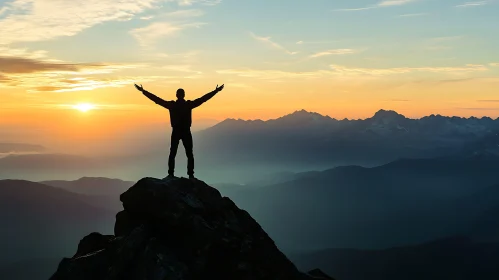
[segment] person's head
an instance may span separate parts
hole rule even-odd
[[[176,97],[179,99],[184,99],[185,97],[185,91],[181,88],[179,88],[176,93]]]

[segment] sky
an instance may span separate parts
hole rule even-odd
[[[133,87],[133,83],[141,84],[149,91],[165,99],[173,100],[177,88],[184,88],[188,99],[195,99],[225,83],[225,89],[193,113],[195,121],[208,123],[227,118],[270,119],[303,109],[338,118],[368,118],[380,109],[392,109],[409,117],[418,118],[430,114],[499,117],[499,1],[425,0],[298,0],[294,1],[272,0],[20,0],[0,1],[0,141],[35,140],[43,134],[63,141],[96,139],[95,135],[122,134],[150,125],[168,123],[168,113],[147,99]]]

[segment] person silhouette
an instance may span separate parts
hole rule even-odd
[[[177,101],[166,101],[146,90],[140,85],[135,84],[135,87],[151,100],[157,104],[169,110],[170,118],[170,123],[172,128],[170,152],[168,162],[168,177],[174,177],[175,159],[180,140],[182,141],[188,161],[187,166],[187,173],[190,179],[194,179],[194,166],[193,141],[190,128],[192,123],[192,110],[210,99],[224,88],[224,83],[220,87],[216,85],[216,89],[195,100],[185,100],[185,91],[181,88],[178,89],[176,93]]]

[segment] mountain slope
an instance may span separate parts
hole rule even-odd
[[[95,207],[85,202],[87,197],[69,192],[56,188],[33,182],[18,180],[0,180],[0,220],[3,226],[0,232],[0,263],[13,262],[19,260],[38,258],[57,257],[67,252],[69,244],[76,242],[81,235],[87,233],[94,228],[98,228],[105,232],[110,231],[109,222],[113,220],[114,214],[110,211]]]
[[[51,186],[59,188],[76,193],[88,195],[95,195],[114,196],[118,197],[122,193],[132,186],[135,183],[130,181],[125,181],[118,179],[113,179],[101,177],[83,177],[79,179],[71,181],[60,180],[42,181],[40,183]]]
[[[424,279],[429,280],[454,279],[458,280],[471,279],[490,280],[499,278],[499,269],[496,265],[499,261],[499,243],[474,243],[466,238],[457,237],[433,241],[424,244],[380,250],[331,249],[291,256],[292,260],[302,269],[307,269],[318,266],[328,273],[334,272],[338,279],[361,280],[365,279],[380,280],[397,280],[401,279],[412,280]]]
[[[45,280],[49,278],[53,273],[57,266],[60,260],[60,256],[59,258],[36,259],[32,259],[20,261],[4,266],[0,266],[0,274],[4,280]]]
[[[292,180],[259,188],[227,189],[223,190],[239,205],[253,215],[266,230],[275,237],[276,242],[285,250],[298,250],[345,247],[368,248],[383,248],[408,244],[414,244],[467,231],[472,220],[470,216],[456,210],[464,207],[462,203],[474,204],[472,195],[498,182],[499,160],[488,160],[439,158],[441,159],[400,160],[374,168],[367,168],[356,166],[339,167],[321,172],[308,172],[301,175],[295,174]],[[282,223],[290,220],[294,223]]]

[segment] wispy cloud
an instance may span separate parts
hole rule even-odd
[[[475,1],[471,2],[467,2],[459,5],[457,5],[454,7],[461,8],[474,7],[486,5],[489,2],[487,1]]]
[[[490,66],[495,67],[499,67],[499,63],[489,63]]]
[[[487,71],[488,69],[485,65],[479,65],[469,64],[462,67],[407,67],[385,68],[351,68],[343,66],[337,65],[331,65],[331,68],[336,72],[346,74],[364,74],[376,76],[390,75],[403,74],[417,72],[442,73],[467,73],[481,71]]]
[[[180,24],[176,24],[168,22],[154,22],[145,27],[133,29],[129,33],[138,41],[141,46],[146,47],[150,47],[158,40],[162,38],[172,36],[178,34],[181,30],[189,28],[198,28],[206,24],[201,22]]]
[[[9,8],[7,7],[4,7],[0,8],[0,16],[8,11]]]
[[[376,5],[380,7],[393,6],[398,6],[407,4],[413,2],[417,1],[415,0],[386,0],[381,2]]]
[[[243,69],[227,69],[215,71],[220,74],[235,75],[241,77],[252,78],[256,78],[266,80],[272,80],[286,78],[314,78],[323,75],[322,71],[310,72],[295,72],[276,70],[262,70],[250,69],[247,68]]]
[[[17,42],[40,41],[66,36],[72,36],[86,29],[101,23],[110,21],[127,20],[137,14],[154,7],[162,1],[156,0],[126,0],[122,1],[118,4],[113,0],[75,0],[71,1],[35,0],[15,0],[11,3],[7,12],[7,17],[0,20],[0,33],[2,37],[1,43],[8,44]]]
[[[87,90],[106,87],[115,87],[128,85],[134,81],[131,77],[124,77],[118,73],[124,70],[130,69],[144,68],[148,66],[144,64],[124,64],[102,63],[72,63],[48,58],[43,52],[37,52],[31,53],[25,50],[12,50],[4,48],[3,49],[5,55],[0,56],[0,86],[4,88],[14,87],[19,88],[24,88],[29,92],[53,91],[57,92]],[[20,53],[21,57],[14,56]]]
[[[351,8],[337,9],[333,11],[347,11],[345,12],[352,11],[360,11],[374,9],[379,7],[377,6],[370,6],[366,7],[356,8]]]
[[[499,103],[499,99],[494,99],[496,100],[477,100],[477,102],[481,102],[494,103]]]
[[[460,35],[458,36],[451,36],[437,37],[430,39],[437,42],[447,41],[451,41],[458,40],[463,38],[465,37]]]
[[[149,20],[156,19],[159,21],[164,20],[162,21],[186,19],[188,18],[199,17],[205,14],[204,10],[198,9],[182,9],[180,10],[172,11],[164,13],[156,14],[145,15],[139,18],[142,20]]]
[[[271,40],[271,37],[261,37],[256,35],[252,32],[250,32],[251,37],[258,41],[262,42],[274,48],[282,51],[288,54],[293,55],[299,53],[297,52],[290,51],[279,44]]]
[[[301,40],[296,42],[297,45],[303,45],[308,44],[306,45],[313,44],[327,44],[336,43],[342,41],[346,41],[344,40],[328,40],[310,41],[305,41]]]
[[[369,10],[379,8],[398,6],[405,5],[416,1],[418,0],[387,0],[379,2],[377,4],[369,6],[363,7],[351,8],[337,9],[333,11],[347,11],[345,12],[354,11],[358,11]]]
[[[40,60],[28,58],[20,57],[4,57],[0,56],[0,63],[1,67],[0,70],[3,74],[24,73],[30,73],[50,71],[78,71],[79,69],[84,67],[84,65],[73,64],[67,63],[60,63]]]
[[[202,72],[200,71],[195,70],[191,69],[192,67],[192,65],[186,64],[184,65],[170,65],[161,67],[161,69],[178,72],[185,72],[189,73],[202,74]]]
[[[345,55],[357,53],[359,51],[352,49],[331,49],[333,50],[328,50],[320,52],[314,54],[309,56],[310,58],[314,58],[331,55]]]
[[[438,37],[432,38],[428,40],[428,45],[425,46],[424,49],[430,51],[439,51],[453,49],[453,46],[449,46],[449,45],[452,41],[456,41],[461,39],[465,37],[463,36],[458,35],[460,36],[448,36]],[[447,43],[444,45],[442,44]]]
[[[114,0],[74,0],[70,1],[60,0],[15,0],[0,10],[6,16],[0,19],[0,34],[2,34],[0,44],[9,44],[19,42],[27,42],[42,41],[62,37],[73,36],[93,26],[107,22],[114,21],[122,21],[129,20],[149,10],[157,9],[165,2],[176,2],[180,5],[191,5],[195,4],[206,5],[216,5],[222,1],[194,0],[189,1],[183,0],[122,0],[118,3]],[[192,16],[201,13],[197,10],[189,10],[185,11],[178,11],[176,15],[172,13],[172,16]],[[150,16],[143,15],[143,19],[150,19]]]
[[[126,76],[104,77],[81,77],[65,78],[63,77],[57,78],[49,76],[39,75],[24,76],[19,81],[18,87],[20,85],[26,88],[27,92],[63,92],[86,91],[102,88],[115,88],[129,86],[138,81],[142,83],[160,81],[164,82],[167,80],[175,82],[178,77],[160,76]]]
[[[310,79],[323,77],[332,78],[330,77],[343,78],[350,78],[357,79],[363,77],[372,78],[406,74],[421,72],[425,73],[444,74],[448,74],[452,75],[459,74],[467,74],[475,72],[481,72],[486,71],[489,69],[483,65],[467,65],[460,67],[407,67],[385,68],[364,68],[348,67],[334,64],[330,65],[330,69],[304,72],[296,72],[277,70],[261,70],[244,68],[246,69],[227,69],[215,71],[221,74],[235,75],[240,77],[255,78],[265,80],[272,80],[290,78],[299,78]]]
[[[429,13],[413,13],[409,14],[404,14],[396,16],[398,18],[416,17],[420,17],[430,15]]]
[[[216,5],[221,3],[223,1],[221,0],[178,0],[179,5],[182,6],[190,6],[194,4],[200,4],[210,6]]]
[[[439,51],[452,49],[454,47],[448,46],[443,46],[438,45],[434,46],[429,46],[425,47],[426,50],[433,51]]]
[[[179,10],[172,12],[167,13],[166,12],[165,17],[172,18],[172,17],[181,18],[198,17],[204,15],[204,11],[199,9],[188,9],[186,10]]]

